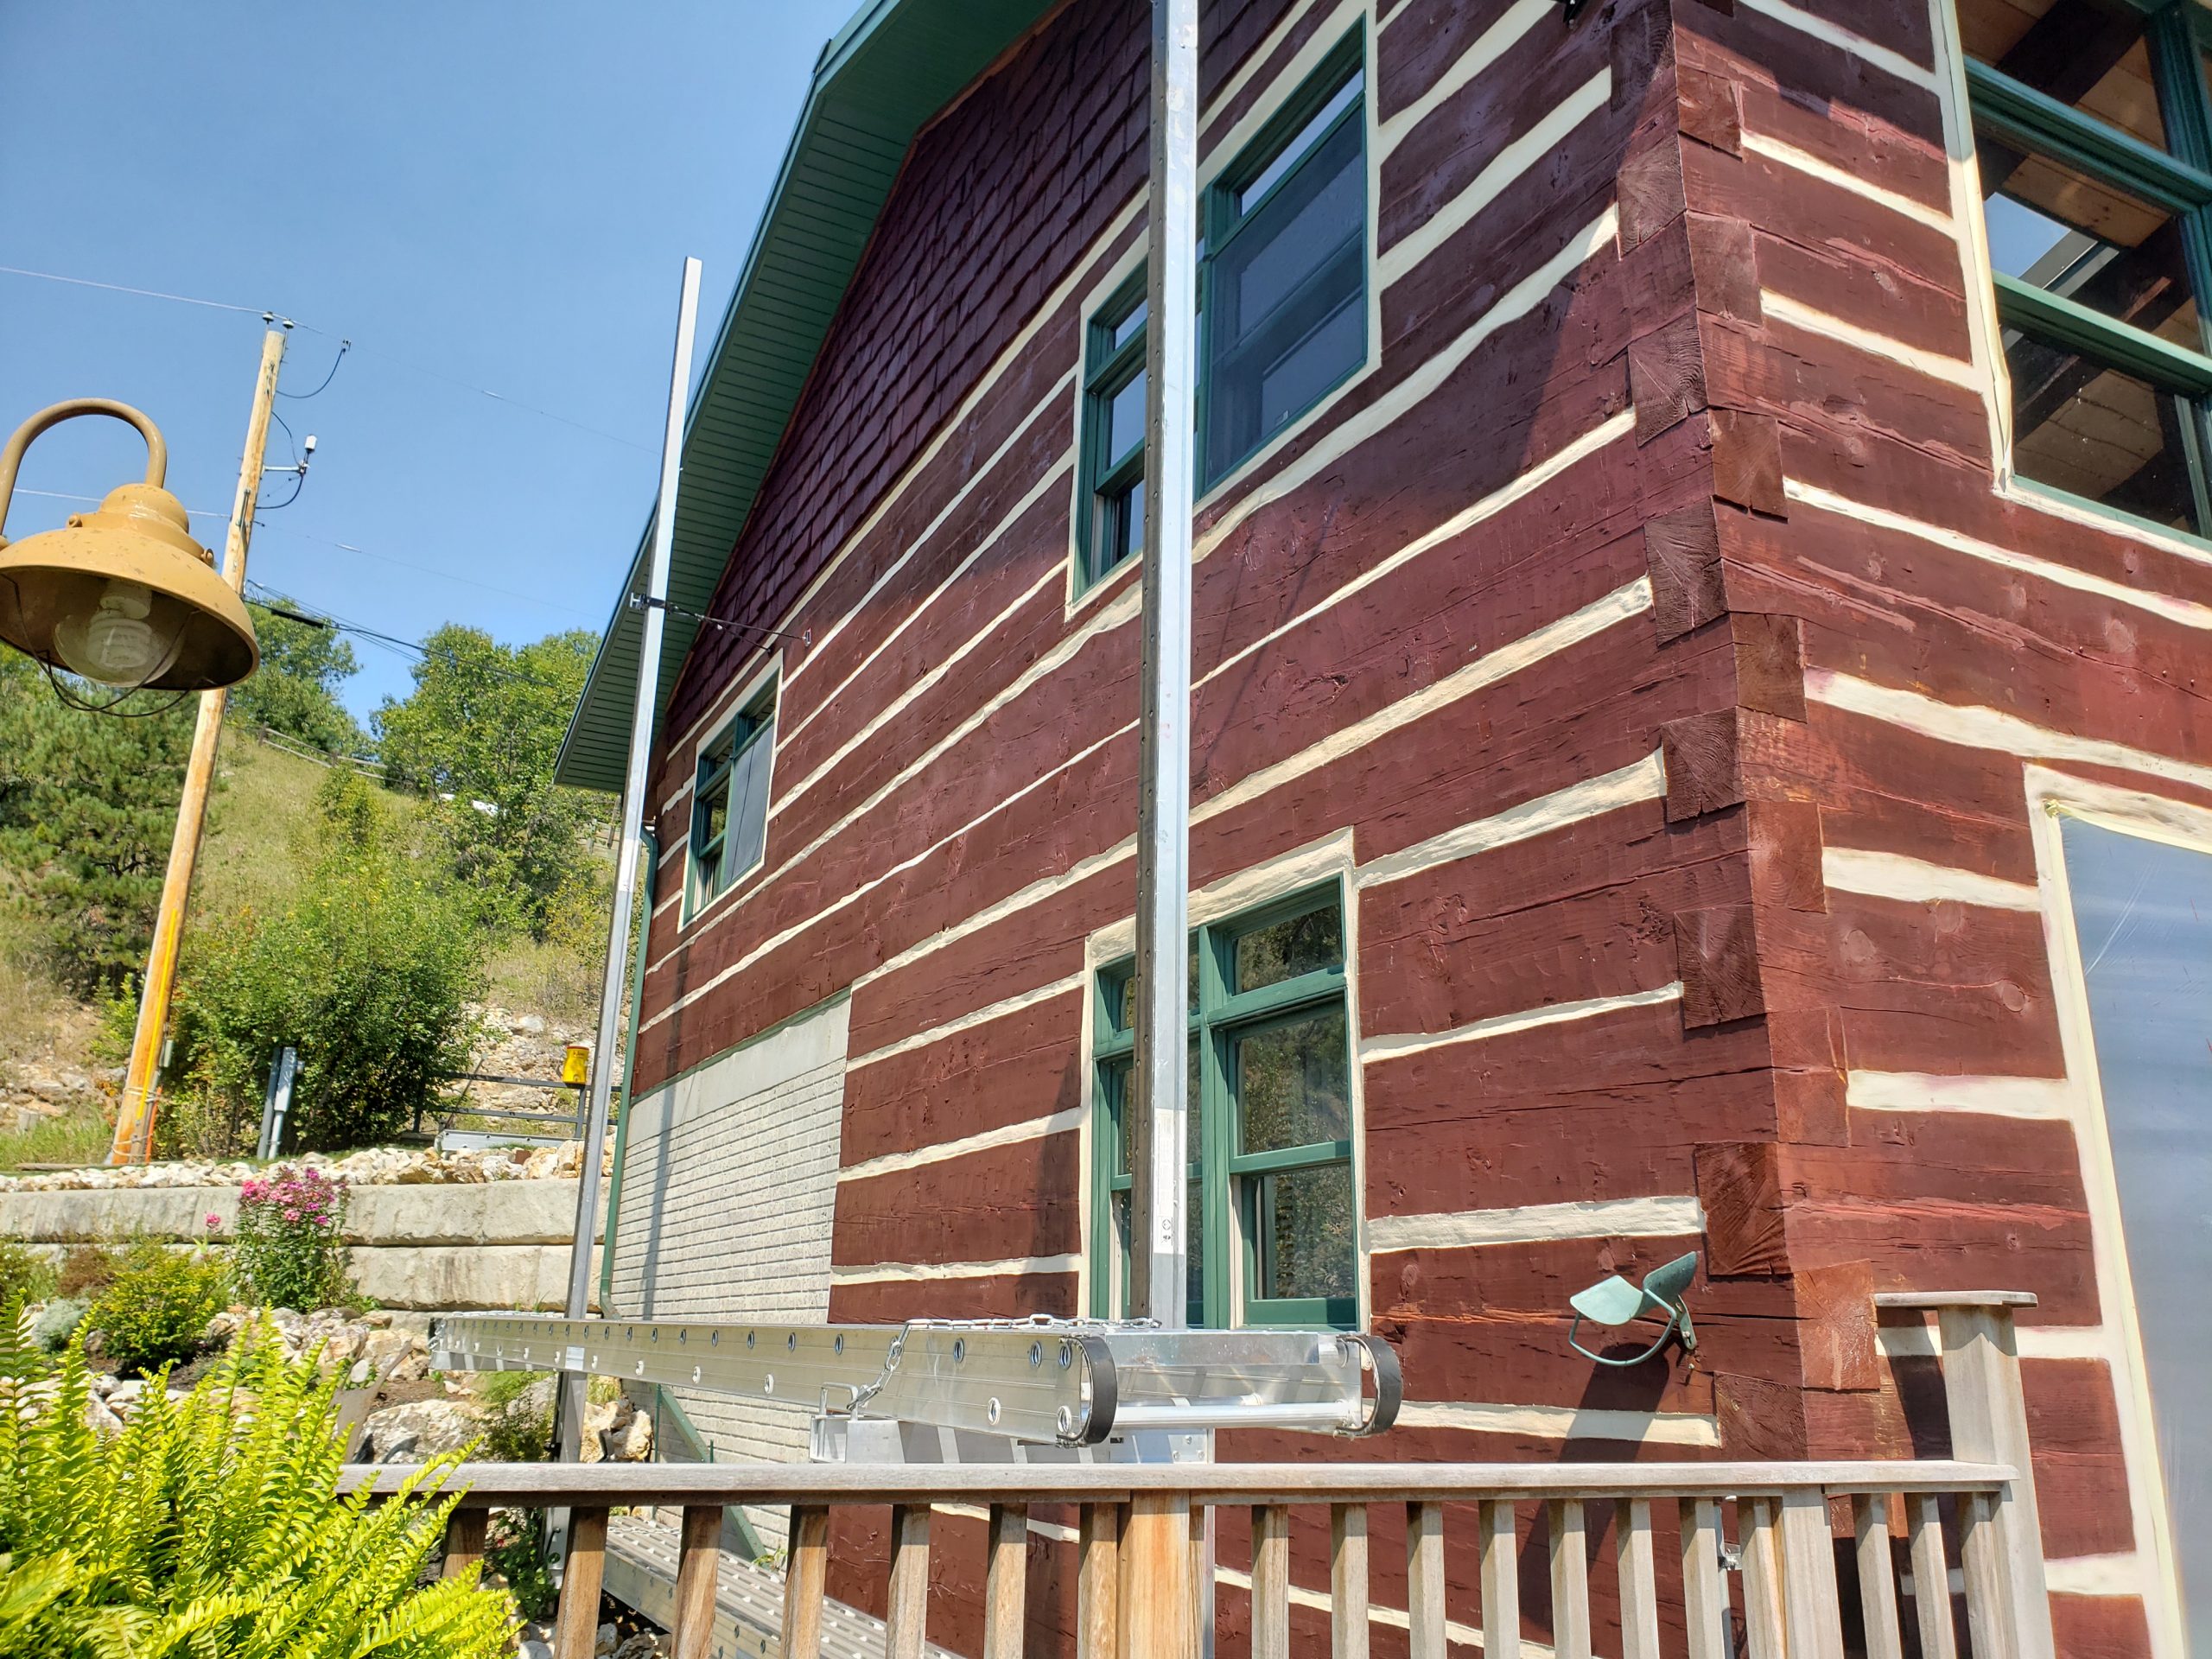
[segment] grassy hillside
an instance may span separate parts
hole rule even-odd
[[[105,1154],[109,1130],[102,1112],[113,1105],[89,1090],[120,1061],[117,1040],[126,1043],[130,1010],[109,1011],[78,1001],[62,990],[39,963],[36,936],[22,913],[0,894],[0,1172],[30,1163],[91,1163]],[[301,855],[328,769],[233,727],[226,730],[219,756],[219,776],[195,878],[187,939],[210,919],[247,906],[267,911],[283,906],[301,878]],[[555,942],[510,941],[493,948],[485,963],[492,1003],[516,1013],[535,1013],[560,1026],[588,1024],[596,1007],[601,921],[569,929],[569,937]],[[29,1120],[29,1128],[9,1134],[9,1100],[22,1104],[33,1083],[54,1087],[80,1083],[72,1110],[61,1117]],[[412,798],[385,797],[404,816],[417,810]]]

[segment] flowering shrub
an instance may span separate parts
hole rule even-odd
[[[347,1295],[342,1232],[346,1198],[346,1182],[305,1166],[277,1167],[269,1177],[245,1180],[241,1190],[234,1262],[257,1299],[268,1306],[308,1310],[338,1303]]]

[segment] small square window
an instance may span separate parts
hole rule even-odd
[[[1083,504],[1077,527],[1080,582],[1088,588],[1141,550],[1143,537],[1147,394],[1144,276],[1140,270],[1092,320],[1087,333],[1082,442]]]
[[[774,740],[777,682],[772,678],[731,721],[703,747],[699,757],[691,815],[686,913],[694,913],[762,861]]]

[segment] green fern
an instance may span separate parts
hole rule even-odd
[[[188,1395],[171,1402],[160,1376],[151,1380],[121,1433],[105,1440],[86,1423],[91,1380],[77,1343],[44,1375],[34,1373],[7,1320],[0,1330],[0,1659],[489,1659],[505,1651],[514,1620],[510,1598],[478,1588],[476,1571],[420,1589],[416,1584],[454,1503],[438,1491],[454,1459],[430,1464],[400,1499],[380,1504],[334,1494],[341,1462],[332,1380],[321,1379],[311,1362],[288,1362],[267,1327],[247,1332]]]

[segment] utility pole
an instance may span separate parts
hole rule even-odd
[[[175,974],[227,696],[226,687],[200,692],[196,724],[143,982],[141,1003],[108,1165],[146,1162],[151,1156],[155,1114],[152,1090],[167,1029]],[[265,334],[234,504],[226,534],[221,575],[233,591],[241,594],[285,335],[273,327]]]

